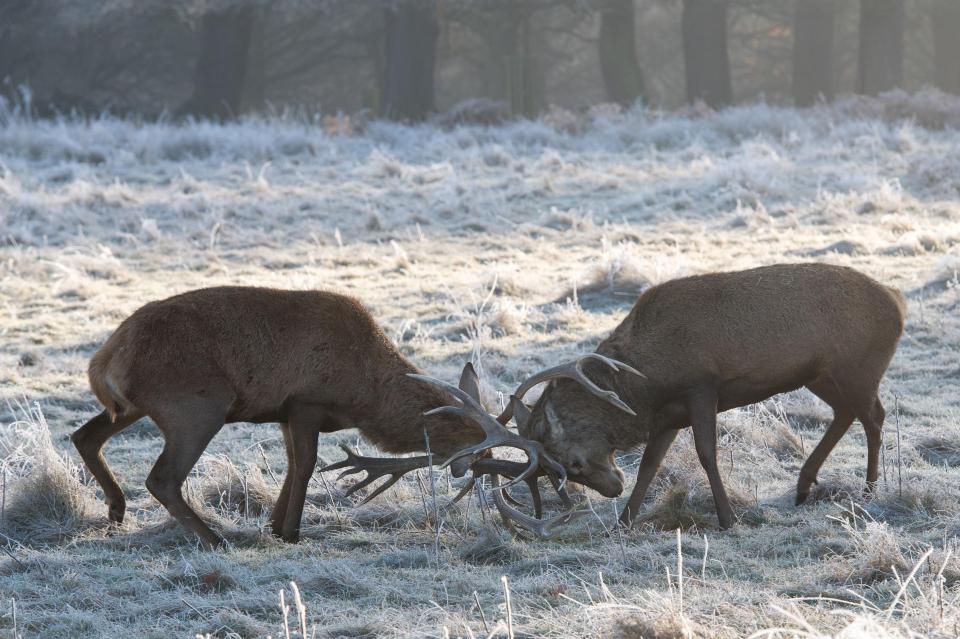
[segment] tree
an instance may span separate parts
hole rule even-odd
[[[542,32],[534,26],[537,14],[554,6],[549,0],[487,0],[483,3],[465,2],[453,5],[457,9],[451,12],[453,19],[478,36],[483,45],[475,60],[480,70],[483,96],[506,103],[512,114],[533,117],[542,111],[546,103],[546,77],[544,59],[545,44]]]
[[[239,112],[243,95],[249,57],[249,49],[254,18],[256,14],[254,7],[242,5],[204,13],[201,22],[201,51],[195,67],[193,93],[178,111],[181,115],[192,115],[203,118],[224,119],[236,116]]]
[[[902,85],[904,64],[904,35],[905,23],[904,0],[861,0],[860,9],[858,64],[858,93],[875,95]]]
[[[381,95],[381,116],[403,121],[422,121],[434,108],[434,78],[437,42],[439,31],[437,8],[432,2],[421,0],[405,0],[396,5],[385,8],[385,40],[383,76],[383,87]]]
[[[240,101],[241,107],[244,111],[261,111],[266,105],[266,48],[265,44],[268,23],[270,16],[270,5],[260,7],[253,7],[253,16],[247,49],[247,59],[245,77]]]
[[[835,7],[834,0],[796,0],[793,27],[794,45],[793,43],[792,87],[795,103],[799,106],[810,106],[819,98],[830,100],[834,97],[833,59],[834,41]]]
[[[731,72],[727,42],[727,24],[728,0],[683,0],[683,6],[681,22],[684,56],[687,99],[690,103],[701,101],[714,108],[722,107],[732,102]]]
[[[645,86],[643,74],[637,59],[635,36],[635,15],[634,0],[605,0],[601,6],[601,22],[598,41],[600,63],[608,98],[612,101],[625,106],[645,97]]]
[[[936,86],[950,93],[960,94],[960,31],[960,3],[955,0],[935,0],[931,16],[933,31],[933,36]]]

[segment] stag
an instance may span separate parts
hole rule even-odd
[[[107,440],[146,415],[156,423],[166,443],[145,482],[150,493],[187,529],[195,533],[208,548],[224,542],[184,500],[181,486],[205,448],[227,422],[280,423],[289,468],[269,520],[272,533],[291,543],[298,539],[307,486],[316,465],[318,434],[354,427],[381,450],[400,454],[427,450],[428,455],[388,459],[363,458],[348,450],[347,472],[368,471],[368,476],[350,490],[355,491],[384,476],[389,479],[367,497],[372,498],[410,471],[444,458],[458,475],[472,467],[475,476],[494,472],[530,484],[546,473],[562,493],[563,468],[545,453],[540,443],[514,435],[481,409],[477,375],[468,363],[458,388],[424,376],[394,348],[362,304],[351,298],[322,291],[290,291],[243,287],[220,287],[197,290],[147,304],[123,321],[89,362],[89,385],[105,409],[73,433],[72,439],[86,465],[103,490],[110,521],[122,523],[126,500],[101,451]],[[526,464],[484,457],[487,451],[500,446],[519,448],[529,456]],[[447,406],[448,392],[453,392],[461,405]]]
[[[717,413],[758,402],[777,394],[805,387],[833,408],[834,416],[824,436],[800,469],[795,504],[804,503],[825,459],[856,418],[864,425],[867,442],[866,492],[874,491],[885,411],[878,397],[878,387],[895,351],[904,326],[906,307],[902,294],[850,268],[820,264],[783,264],[737,272],[708,274],[669,281],[646,290],[620,325],[586,358],[536,374],[518,387],[498,422],[515,417],[520,435],[543,443],[546,453],[564,465],[569,480],[591,487],[607,497],[619,496],[624,486],[624,475],[616,466],[614,454],[646,442],[633,491],[619,518],[623,526],[631,523],[668,448],[682,428],[691,426],[696,452],[708,477],[721,529],[731,526],[735,518],[717,464]],[[643,375],[620,375],[603,361],[607,358],[621,360],[643,371]],[[523,395],[540,382],[549,382],[532,410],[522,402]],[[602,392],[597,381],[612,389]]]

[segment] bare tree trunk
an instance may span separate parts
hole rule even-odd
[[[540,54],[544,44],[536,35],[533,28],[531,15],[528,11],[523,17],[519,32],[521,57],[518,61],[516,72],[514,78],[516,88],[514,93],[521,99],[515,101],[518,107],[517,111],[531,118],[536,117],[544,110],[546,102],[546,80],[543,62]]]
[[[634,0],[608,0],[601,6],[601,22],[599,34],[599,57],[607,95],[610,100],[625,106],[645,97],[645,86],[643,74],[637,59],[635,36],[635,15]]]
[[[860,33],[858,67],[858,93],[874,95],[903,85],[905,11],[903,0],[860,0]]]
[[[495,8],[477,10],[478,31],[486,42],[488,53],[484,66],[485,93],[492,98],[508,104],[511,114],[535,117],[544,109],[545,103],[546,80],[541,52],[543,43],[532,27],[532,11],[524,1],[511,2]]]
[[[835,8],[834,0],[796,0],[793,27],[794,42],[793,47],[792,83],[794,100],[797,106],[810,106],[820,99],[832,100],[834,93],[833,61]]]
[[[265,41],[267,24],[270,16],[270,5],[253,8],[254,16],[251,29],[248,49],[247,70],[241,101],[242,109],[250,111],[262,111],[266,105],[266,52]]]
[[[682,29],[687,95],[688,103],[702,101],[715,109],[732,103],[732,89],[729,57],[727,43],[727,22],[728,0],[683,0]]]
[[[955,94],[960,94],[960,3],[956,0],[938,0],[935,4],[931,15],[933,31],[935,66],[935,82],[938,87],[945,91]]]
[[[193,115],[198,117],[220,119],[235,117],[240,109],[247,69],[249,47],[255,11],[250,7],[240,7],[204,15],[201,26],[201,53],[196,65],[193,94],[177,112],[182,115]]]
[[[422,121],[434,108],[434,73],[439,26],[436,7],[432,3],[415,0],[407,0],[396,6],[384,9],[386,35],[383,89],[381,95],[381,115],[392,119],[404,121]]]

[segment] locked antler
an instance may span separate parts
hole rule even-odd
[[[564,378],[571,379],[580,383],[592,394],[601,399],[632,415],[636,414],[614,391],[602,389],[586,376],[583,370],[583,365],[590,360],[595,360],[607,365],[615,372],[622,370],[641,377],[646,378],[641,372],[624,363],[597,353],[589,353],[569,362],[536,373],[523,382],[513,394],[513,398],[522,399],[525,394],[538,384],[556,378]],[[496,421],[501,424],[506,424],[514,414],[514,402],[510,401]]]
[[[555,532],[555,528],[559,525],[570,521],[584,514],[588,511],[571,509],[564,513],[546,520],[542,519],[538,513],[536,517],[531,517],[510,506],[505,498],[506,491],[499,484],[499,475],[491,474],[491,483],[493,487],[492,494],[495,505],[505,523],[514,535],[522,537],[515,526],[532,533],[542,540],[551,537]]]
[[[566,472],[562,465],[547,454],[541,443],[524,438],[510,431],[502,424],[495,419],[469,394],[453,385],[429,376],[408,373],[408,376],[444,389],[460,402],[460,406],[443,406],[427,411],[424,415],[445,414],[453,414],[469,420],[480,426],[487,435],[482,442],[462,449],[456,452],[441,465],[441,469],[446,467],[458,459],[480,453],[496,447],[506,446],[516,448],[525,452],[528,457],[528,463],[526,468],[501,488],[502,489],[531,477],[541,466],[548,473],[552,473],[558,477],[561,487],[566,478]]]

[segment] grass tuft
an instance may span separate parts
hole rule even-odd
[[[3,527],[10,535],[35,544],[58,543],[80,535],[89,530],[103,525],[102,506],[82,480],[83,471],[54,447],[47,422],[38,404],[18,407],[23,416],[20,421],[9,425],[3,438],[6,449],[16,448],[27,462],[11,469],[16,480],[10,493],[3,515]],[[5,458],[4,473],[19,456],[12,455]]]
[[[476,565],[504,565],[519,561],[524,555],[518,543],[489,528],[484,528],[475,540],[464,545],[459,552],[460,558],[465,562]]]

